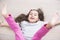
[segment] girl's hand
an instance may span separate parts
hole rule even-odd
[[[3,17],[7,18],[8,17],[7,10],[7,5],[4,5],[2,9],[2,13]]]
[[[2,27],[2,25],[3,21],[0,21],[0,27]]]
[[[8,27],[10,26],[6,23],[0,22],[0,27]]]
[[[59,16],[59,14],[57,13],[55,14],[53,15],[55,16],[53,16],[51,21],[48,23],[46,27],[49,28],[59,25],[60,25]]]
[[[59,14],[58,13],[54,14],[54,15],[50,23],[51,23],[52,26],[56,26],[54,25],[58,24],[59,16]]]

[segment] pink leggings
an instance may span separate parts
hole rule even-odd
[[[17,24],[16,23],[14,19],[11,15],[12,14],[7,15],[10,17],[5,18],[10,27],[15,33],[16,40],[25,40],[22,34],[22,32],[20,26]],[[47,29],[45,24],[44,26],[43,24],[43,27],[36,32],[32,39],[33,40],[41,40],[41,38],[51,29]]]

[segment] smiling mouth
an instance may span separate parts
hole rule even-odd
[[[33,19],[35,18],[31,18],[29,19]]]

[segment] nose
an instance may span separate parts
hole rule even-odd
[[[34,17],[33,13],[31,16]]]

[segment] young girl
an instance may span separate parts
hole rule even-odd
[[[10,27],[15,33],[16,40],[41,40],[41,39],[51,28],[57,24],[59,23],[56,23],[56,19],[53,23],[51,22],[47,22],[49,23],[42,22],[44,21],[44,17],[43,13],[41,9],[36,9],[38,10],[34,9],[30,10],[28,14],[26,15],[24,20],[19,22],[21,23],[20,24],[21,28],[19,26],[15,21],[12,16],[11,14],[7,14],[7,12],[5,11],[7,11],[5,7],[4,7],[2,11],[2,14],[4,18],[5,18],[8,23]],[[18,21],[19,21],[19,20],[18,19]],[[21,31],[21,29],[22,29],[22,30]]]

